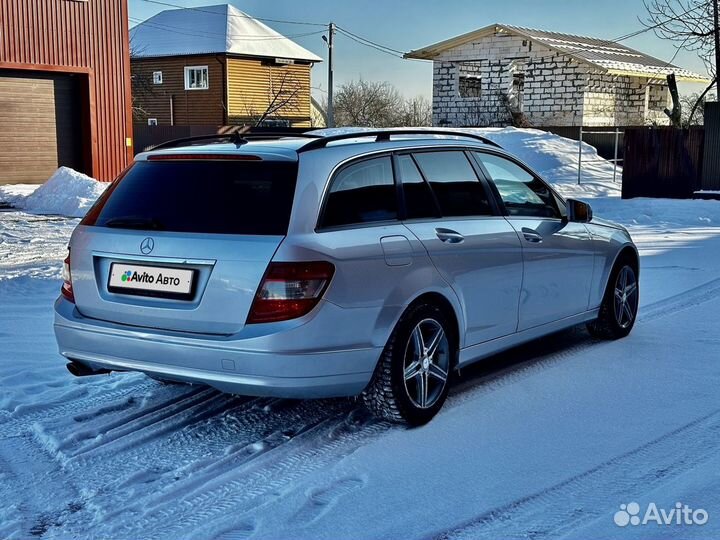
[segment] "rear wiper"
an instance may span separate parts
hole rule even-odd
[[[108,220],[104,225],[111,228],[138,229],[143,230],[145,229],[154,230],[164,230],[165,228],[161,222],[152,218],[128,217],[119,217]]]

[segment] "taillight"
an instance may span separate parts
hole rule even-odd
[[[248,324],[283,321],[300,317],[308,313],[317,305],[328,286],[333,276],[335,268],[330,262],[314,262],[292,263],[271,262],[255,297],[247,320]]]
[[[70,265],[71,261],[69,252],[68,255],[63,262],[63,266],[62,275],[63,283],[61,288],[61,292],[62,296],[71,302],[75,303]]]

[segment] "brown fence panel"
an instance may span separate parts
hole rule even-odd
[[[622,198],[642,197],[669,198],[691,198],[700,185],[704,140],[704,128],[679,129],[664,127],[652,128],[628,128],[625,132],[625,160],[623,170]]]
[[[200,136],[225,133],[237,129],[242,126],[193,125],[159,126],[150,126],[139,124],[135,124],[134,128],[135,150],[136,154],[150,149],[162,143],[178,139]],[[306,128],[284,128],[258,127],[252,129],[252,133],[273,132],[301,133],[309,130]]]
[[[701,189],[708,191],[720,191],[720,103],[716,102],[709,102],[705,104],[704,115],[705,139]]]

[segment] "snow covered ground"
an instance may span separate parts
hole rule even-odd
[[[638,242],[642,259],[640,316],[629,338],[613,343],[593,341],[582,328],[567,331],[496,356],[462,372],[445,409],[425,428],[407,429],[369,418],[352,400],[301,401],[234,397],[199,387],[166,386],[134,373],[74,380],[65,370],[52,336],[52,303],[59,289],[58,274],[67,239],[78,219],[39,215],[30,202],[32,188],[0,187],[0,201],[9,200],[24,210],[0,213],[0,538],[325,538],[329,539],[382,538],[720,538],[720,333],[720,201],[621,200],[608,163],[597,162],[587,169],[580,187],[575,186],[575,142],[531,130],[483,130],[552,180],[563,193],[589,200],[597,215],[625,224]],[[709,513],[705,525],[616,525],[612,516],[631,501],[640,504],[641,516],[651,502],[669,512],[679,502]],[[65,187],[60,194],[89,199],[85,190]]]

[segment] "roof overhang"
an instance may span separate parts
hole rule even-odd
[[[463,34],[416,50],[411,51],[405,54],[403,58],[413,59],[432,60],[440,54],[445,51],[475,40],[491,35],[499,30],[505,30],[502,25],[493,24],[474,31]]]
[[[608,69],[604,71],[610,75],[635,77],[661,80],[665,80],[667,75],[673,71],[671,70],[660,73],[650,73],[636,70],[614,69]],[[709,77],[704,77],[700,75],[686,75],[675,73],[675,77],[677,82],[702,83],[708,84],[711,80]]]
[[[529,40],[540,42],[546,47],[559,53],[573,58],[593,68],[612,75],[664,79],[668,73],[675,72],[676,80],[681,82],[710,83],[710,78],[689,71],[681,68],[674,69],[675,67],[668,64],[662,68],[655,68],[651,66],[646,69],[634,69],[633,64],[626,64],[628,68],[620,68],[604,66],[580,55],[553,45],[553,44],[536,36],[522,28],[500,24],[492,24],[476,30],[406,53],[403,58],[427,60],[433,60],[446,51],[497,33],[501,33],[517,35]]]

